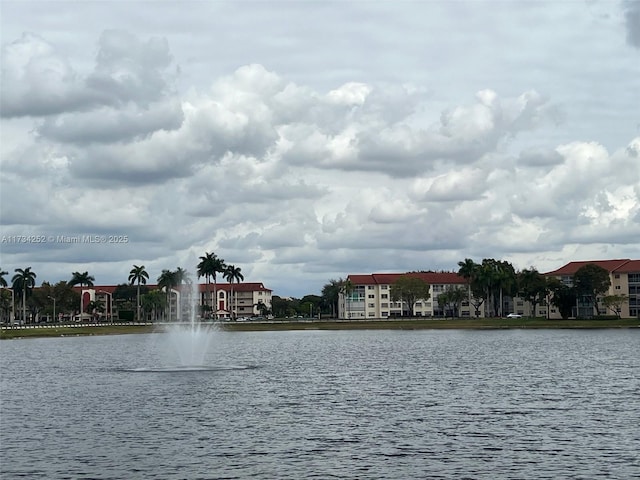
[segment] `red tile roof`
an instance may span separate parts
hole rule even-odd
[[[465,284],[466,280],[454,272],[411,272],[409,273],[382,273],[350,275],[347,278],[355,285],[391,285],[402,276],[406,274],[420,278],[429,284]]]
[[[640,261],[632,261],[628,259],[617,259],[613,260],[594,260],[570,262],[558,269],[550,272],[545,273],[545,275],[553,276],[570,275],[574,275],[578,269],[588,264],[594,264],[599,266],[610,272],[617,271],[626,264],[630,262],[640,262]]]
[[[613,271],[616,273],[640,273],[640,260],[630,260]]]

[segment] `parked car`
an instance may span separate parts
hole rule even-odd
[[[507,315],[507,318],[522,318],[522,316],[521,314],[511,313]]]

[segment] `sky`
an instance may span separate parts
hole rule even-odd
[[[1,1],[0,168],[0,268],[12,276],[15,268],[32,267],[38,282],[69,280],[73,271],[88,271],[99,285],[125,283],[133,265],[144,265],[153,282],[164,268],[195,270],[199,257],[210,252],[241,269],[246,282],[261,282],[279,296],[319,294],[324,284],[350,274],[458,269],[459,260],[493,258],[509,261],[518,269],[553,270],[572,260],[640,258],[640,1],[206,1]]]

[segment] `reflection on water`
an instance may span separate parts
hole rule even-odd
[[[577,331],[325,331],[217,333],[201,363],[204,370],[184,371],[166,360],[167,345],[161,334],[0,341],[1,380],[0,469],[3,478],[91,479],[334,478],[354,479],[407,478],[533,479],[640,478],[640,375],[640,330]]]

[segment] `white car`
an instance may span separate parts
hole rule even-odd
[[[522,316],[521,314],[511,313],[507,315],[507,318],[522,318]]]

